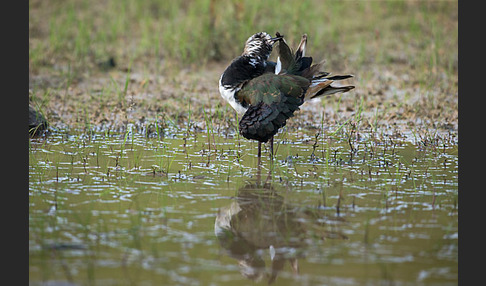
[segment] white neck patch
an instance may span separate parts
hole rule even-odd
[[[224,87],[221,82],[222,78],[222,76],[221,75],[219,82],[219,90],[221,95],[236,111],[239,115],[243,115],[246,112],[247,108],[245,108],[240,104],[237,102],[234,96],[235,94],[239,89],[240,88],[235,88],[233,89]]]
[[[282,64],[280,60],[280,58],[278,55],[277,59],[277,63],[275,69],[275,73],[277,76],[280,72],[282,68]]]

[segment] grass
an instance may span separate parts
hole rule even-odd
[[[336,50],[341,55],[351,55],[357,50],[361,50],[361,60],[377,58],[386,62],[393,61],[395,55],[386,46],[398,45],[401,41],[389,42],[391,32],[401,40],[410,42],[403,52],[413,52],[413,45],[428,45],[427,53],[418,61],[428,61],[428,65],[440,65],[442,60],[437,57],[455,42],[446,40],[457,36],[457,31],[452,35],[444,33],[454,29],[454,24],[441,29],[441,24],[457,16],[457,3],[446,1],[438,3],[399,1],[374,2],[306,1],[301,2],[274,0],[263,2],[257,1],[235,1],[225,2],[214,0],[183,1],[173,2],[152,0],[143,2],[123,1],[66,1],[55,3],[31,0],[29,4],[30,29],[32,33],[30,54],[33,67],[46,61],[78,60],[75,65],[87,65],[111,55],[125,62],[133,59],[138,61],[148,56],[186,64],[201,64],[210,61],[228,60],[241,53],[242,45],[249,35],[261,30],[285,32],[290,42],[296,42],[304,32],[310,35],[309,49],[320,58],[326,50]],[[455,59],[445,57],[444,64],[448,65]],[[376,40],[365,48],[370,36]],[[372,52],[371,48],[383,44],[382,48]]]
[[[291,46],[295,47],[304,32],[309,35],[308,52],[316,61],[326,58],[326,69],[334,74],[350,73],[356,76],[346,82],[357,87],[351,92],[307,103],[288,122],[282,133],[277,135],[275,145],[285,157],[296,154],[282,142],[290,140],[305,140],[294,134],[306,129],[315,140],[312,154],[317,163],[322,162],[325,176],[321,181],[328,187],[333,184],[335,171],[342,176],[342,169],[349,161],[363,165],[362,177],[374,181],[380,172],[388,172],[397,189],[412,184],[413,190],[428,182],[415,176],[419,171],[412,165],[397,165],[392,140],[411,139],[426,152],[457,144],[458,94],[458,6],[456,1],[288,1],[284,0],[254,1],[189,0],[181,1],[91,1],[49,1],[29,0],[29,100],[48,120],[51,127],[63,132],[82,131],[90,136],[96,130],[102,130],[106,139],[113,134],[123,134],[120,150],[111,150],[108,159],[98,145],[94,150],[96,164],[89,160],[91,147],[82,148],[73,157],[68,177],[76,178],[77,161],[84,163],[83,173],[90,172],[90,165],[103,166],[110,179],[113,172],[123,174],[131,167],[175,174],[175,156],[164,138],[178,136],[184,130],[185,144],[204,144],[202,158],[189,159],[186,148],[185,158],[194,165],[216,163],[216,170],[230,180],[232,175],[246,172],[245,165],[252,160],[257,148],[245,148],[252,144],[238,134],[238,115],[220,98],[217,86],[218,78],[230,61],[241,53],[245,40],[257,31],[282,32]],[[153,145],[148,147],[156,158],[151,166],[142,165],[146,154],[140,151],[128,152],[127,147],[133,148],[135,134],[143,134]],[[276,166],[285,181],[294,179],[297,168]],[[99,67],[110,58],[116,59],[116,67],[109,69]],[[413,179],[399,183],[399,176],[408,172],[414,174]],[[226,151],[219,144],[222,139],[236,142]],[[291,160],[301,163],[307,156],[300,154]],[[197,136],[207,136],[198,142]],[[218,156],[228,161],[218,162]]]
[[[77,127],[77,122],[71,114],[82,114],[91,98],[99,98],[100,104],[89,105],[91,125],[109,125],[123,130],[128,122],[138,124],[141,118],[153,119],[162,112],[169,118],[179,118],[183,123],[190,107],[191,118],[195,123],[207,121],[203,109],[217,105],[219,109],[227,104],[220,100],[217,89],[218,77],[230,60],[241,53],[245,40],[256,31],[281,32],[294,47],[303,33],[309,34],[308,52],[316,60],[327,59],[326,69],[334,73],[352,73],[356,77],[349,82],[357,87],[354,92],[322,101],[326,124],[341,124],[351,116],[359,114],[364,123],[377,128],[397,120],[405,120],[407,124],[422,125],[425,118],[447,128],[457,128],[457,93],[458,38],[457,1],[326,1],[219,1],[215,0],[173,1],[47,1],[30,0],[29,5],[29,41],[30,99],[34,102],[42,102],[41,107],[54,127],[65,126]],[[99,63],[113,57],[118,65],[109,71],[99,68]],[[213,125],[235,129],[235,123],[219,124],[229,119],[218,116],[212,120]],[[315,121],[310,113],[289,122],[289,127],[300,125],[302,120]],[[360,105],[356,106],[355,97],[360,99]]]

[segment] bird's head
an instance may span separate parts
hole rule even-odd
[[[253,57],[258,57],[263,60],[267,60],[272,52],[273,44],[280,39],[284,37],[277,33],[277,37],[271,37],[268,33],[264,32],[259,32],[249,37],[246,41],[244,51],[242,55],[247,55]]]

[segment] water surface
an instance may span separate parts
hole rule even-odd
[[[444,135],[433,138],[415,138],[413,134],[396,136],[368,132],[352,137],[343,131],[324,135],[310,132],[280,133],[276,140],[277,155],[272,164],[266,149],[259,165],[256,156],[257,144],[238,137],[209,132],[174,132],[175,135],[156,138],[135,132],[121,133],[58,131],[44,138],[31,139],[29,153],[29,280],[32,285],[63,283],[67,285],[228,285],[248,285],[253,279],[261,284],[294,285],[456,285],[458,269],[458,170],[457,142]]]

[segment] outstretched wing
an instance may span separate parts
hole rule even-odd
[[[312,62],[312,57],[305,57],[307,39],[307,35],[304,34],[298,47],[294,53],[290,47],[289,47],[284,38],[279,39],[279,41],[275,44],[276,48],[275,48],[278,53],[277,64],[275,70],[275,74],[291,74],[296,75],[303,76],[303,71],[307,70],[311,66]],[[277,31],[277,36],[281,35]]]
[[[310,85],[305,96],[305,100],[341,92],[346,92],[354,88],[354,86],[332,86],[331,84],[335,81],[346,79],[352,77],[352,75],[339,75],[329,77],[329,73],[322,70],[325,61],[312,65],[312,57],[305,57],[306,50],[307,36],[308,35],[304,34],[298,47],[294,54],[283,38],[279,39],[276,48],[279,54],[274,73],[283,74],[287,73],[301,76],[310,80]],[[281,34],[277,33],[277,37]]]
[[[279,128],[285,126],[287,119],[293,116],[294,113],[304,101],[304,95],[310,83],[308,79],[294,75],[278,75],[267,73],[253,79],[246,84],[238,93],[239,100],[249,103],[249,107],[241,119],[239,123],[240,134],[246,138],[266,142],[277,133]]]

